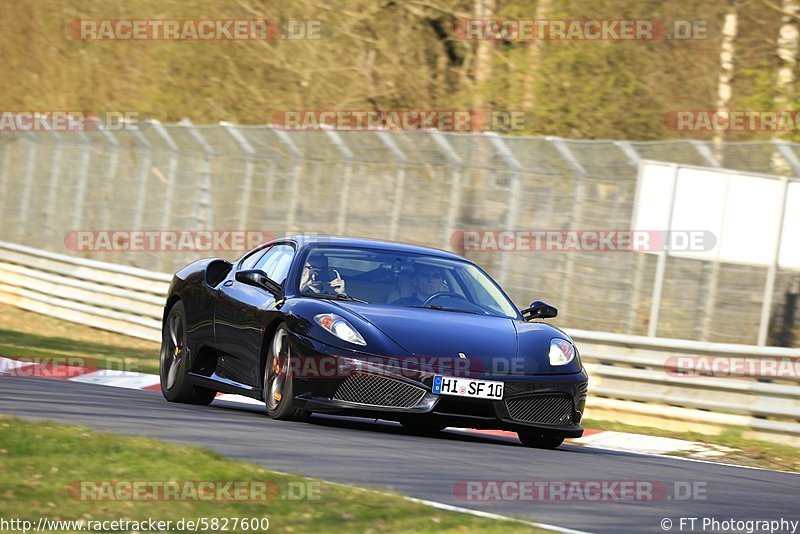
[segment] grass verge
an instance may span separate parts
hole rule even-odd
[[[209,450],[136,437],[125,437],[95,432],[86,428],[48,423],[33,423],[0,416],[0,516],[6,519],[23,518],[37,524],[41,516],[55,520],[82,520],[86,522],[119,519],[173,521],[172,531],[190,530],[174,528],[180,519],[217,518],[220,522],[217,528],[200,528],[199,531],[222,531],[222,519],[228,518],[228,531],[263,532],[262,528],[232,528],[233,518],[268,518],[270,532],[489,532],[547,532],[521,523],[482,518],[462,513],[443,511],[409,501],[400,496],[272,472],[255,465],[227,459]],[[143,492],[132,500],[121,484],[136,480],[140,484],[172,480],[180,489],[177,495],[190,500],[154,500],[152,496],[161,495],[160,491]],[[201,496],[212,495],[196,481],[213,481],[217,483],[233,482],[249,500],[200,500]],[[196,500],[188,488],[198,488]]]
[[[88,367],[107,368],[155,374],[159,372],[159,344],[114,333],[91,328],[20,309],[6,304],[0,304],[0,356],[23,360],[65,362],[86,362],[82,366]]]
[[[621,423],[590,419],[585,419],[582,424],[588,428],[674,438],[716,446],[726,447],[735,450],[720,456],[703,458],[704,460],[780,470],[796,471],[800,472],[800,448],[757,440],[748,439],[743,437],[744,429],[733,427],[726,428],[720,434],[710,435],[691,432],[679,432],[669,431],[653,427],[635,426]],[[691,456],[683,452],[675,452],[674,456]]]

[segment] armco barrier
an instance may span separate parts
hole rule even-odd
[[[14,244],[0,242],[0,302],[69,321],[154,341],[160,341],[161,316],[171,275],[62,255]]]
[[[800,364],[800,350],[794,349],[698,342],[683,340],[614,334],[571,329],[569,333],[577,343],[584,363],[590,374],[590,395],[587,416],[664,428],[691,429],[713,433],[726,426],[747,427],[754,437],[800,445],[800,377],[796,372]],[[158,342],[162,309],[170,278],[167,274],[67,256],[0,241],[0,302],[69,321]],[[779,377],[765,375],[725,377],[686,376],[676,373],[672,367],[678,357],[769,358],[783,361],[785,369],[795,370]]]

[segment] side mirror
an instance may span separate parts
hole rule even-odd
[[[236,280],[241,283],[265,289],[274,295],[276,299],[281,299],[284,295],[284,291],[282,287],[270,278],[261,270],[256,269],[254,270],[246,270],[238,271],[235,276]]]
[[[534,301],[529,308],[527,308],[521,311],[524,320],[527,321],[534,319],[540,319],[553,318],[557,316],[558,310],[554,307],[542,301]]]

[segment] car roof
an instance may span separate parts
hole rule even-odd
[[[350,246],[364,248],[370,248],[429,255],[444,258],[460,260],[465,260],[464,258],[453,253],[433,248],[426,247],[397,242],[354,237],[341,236],[318,234],[295,234],[276,239],[273,241],[291,241],[295,243],[300,247],[324,245],[328,246],[341,247]]]

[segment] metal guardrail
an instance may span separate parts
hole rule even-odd
[[[160,342],[162,310],[171,275],[108,263],[62,255],[14,244],[0,242],[0,302],[69,321],[144,339]]]
[[[730,425],[747,427],[759,437],[779,440],[800,445],[800,372],[800,349],[793,349],[712,343],[607,333],[570,329],[569,333],[579,346],[582,359],[590,374],[589,416],[619,414],[618,420],[633,422],[635,416],[648,417],[652,420],[694,423],[715,427]],[[167,274],[57,254],[15,244],[0,242],[0,302],[85,325],[159,342],[162,308],[171,276]],[[795,372],[778,377],[763,373],[752,376],[720,377],[682,375],[677,372],[677,358],[686,357],[765,358],[780,360]]]

